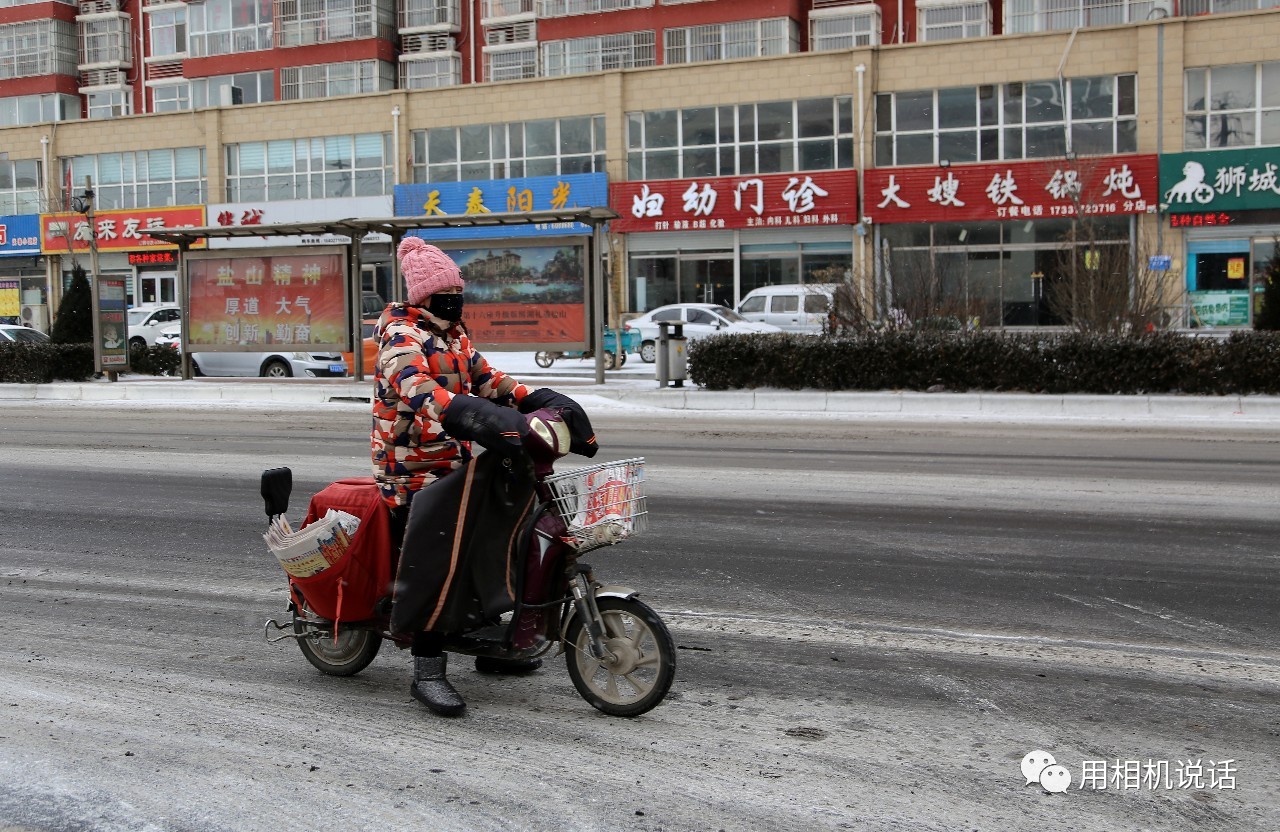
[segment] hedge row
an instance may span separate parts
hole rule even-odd
[[[1132,336],[894,331],[843,337],[818,337],[786,334],[718,336],[689,344],[689,379],[715,390],[761,387],[834,390],[967,390],[1113,394],[1175,393],[1196,394],[1280,394],[1280,333],[1238,332],[1223,340],[1164,333]]]
[[[49,383],[55,381],[85,381],[94,375],[93,347],[89,344],[64,344],[46,343],[40,344],[0,342],[0,383]],[[149,375],[174,375],[179,371],[181,358],[177,350],[166,346],[155,346],[147,348],[135,347],[130,348],[130,372]]]

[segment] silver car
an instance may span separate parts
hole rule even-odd
[[[191,355],[196,374],[217,377],[319,378],[348,376],[349,369],[342,353],[274,352],[200,352]],[[156,343],[181,350],[180,328],[172,328],[164,331],[156,338]]]
[[[21,325],[0,324],[0,342],[39,343],[47,343],[50,339],[46,334],[35,329]]]

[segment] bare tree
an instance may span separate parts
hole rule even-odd
[[[1183,290],[1172,283],[1170,271],[1151,269],[1151,256],[1155,251],[1152,241],[1140,232],[1134,241],[1116,241],[1096,219],[1086,218],[1075,222],[1065,236],[1057,260],[1057,270],[1045,287],[1047,305],[1053,315],[1078,331],[1118,333],[1143,332],[1168,326],[1164,309],[1173,304]]]
[[[911,249],[895,253],[888,272],[892,282],[890,324],[898,323],[918,328],[958,328],[974,317],[982,318],[983,307],[988,301],[979,297],[971,297],[967,290],[963,259],[940,256],[935,250]]]

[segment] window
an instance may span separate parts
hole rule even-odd
[[[191,84],[185,81],[175,84],[158,85],[152,88],[152,112],[171,112],[187,110],[191,109]]]
[[[59,94],[40,94],[35,95],[0,98],[0,127],[25,125],[80,118],[80,99],[75,96]]]
[[[853,167],[853,118],[851,97],[825,98],[627,113],[628,179],[666,179],[831,169]]]
[[[499,51],[486,51],[484,58],[485,62],[485,73],[487,80],[496,82],[532,78],[537,77],[537,66],[538,52],[535,46],[530,48],[506,49]]]
[[[601,172],[605,171],[605,141],[604,116],[599,115],[512,123],[440,128],[414,131],[412,135],[413,159],[413,182],[418,183],[497,179],[528,176],[538,176]]]
[[[111,90],[86,94],[86,110],[88,119],[103,119],[114,118],[131,114],[132,110],[132,92],[128,90]]]
[[[1186,81],[1184,146],[1188,150],[1241,146],[1280,145],[1280,61],[1257,64],[1243,64],[1186,70]]]
[[[286,47],[374,37],[392,37],[396,13],[391,0],[275,0],[275,21],[277,45]]]
[[[1025,33],[1113,25],[1169,17],[1175,5],[1169,0],[1009,0],[1005,7],[1005,33]]]
[[[460,19],[459,0],[402,0],[399,24],[400,29],[411,29],[438,26],[457,26]]]
[[[834,50],[879,45],[881,28],[879,8],[871,2],[858,6],[837,8],[839,14],[820,15],[821,10],[811,13],[810,50],[815,51]]]
[[[457,85],[461,83],[461,57],[454,55],[447,55],[408,61],[401,61],[400,66],[400,89],[426,89]]]
[[[184,57],[187,51],[187,11],[185,5],[183,8],[154,11],[149,14],[150,44],[149,56],[154,57]]]
[[[132,43],[130,22],[128,18],[112,18],[82,21],[79,25],[81,49],[80,61],[82,66],[103,64],[119,66],[129,64],[132,59]]]
[[[990,7],[986,1],[957,3],[946,0],[940,2],[918,3],[918,40],[926,42],[981,37],[991,35],[990,18]]]
[[[1179,7],[1181,14],[1189,16],[1229,12],[1248,11],[1271,8],[1276,5],[1275,0],[1181,0]],[[1168,16],[1166,15],[1154,15],[1153,17]]]
[[[192,106],[196,108],[237,104],[246,104],[275,101],[274,76],[273,71],[263,71],[210,77],[191,81]]]
[[[136,208],[203,204],[206,200],[206,167],[203,147],[184,148],[89,155],[63,160],[63,173],[77,183],[83,182],[85,176],[90,176],[95,185],[96,195],[95,207],[101,209]]]
[[[281,69],[281,100],[293,100],[358,94],[393,89],[395,84],[395,69],[391,64],[381,61],[359,61],[347,63],[325,64]]]
[[[226,146],[227,197],[230,202],[327,198],[357,196],[376,196],[392,193],[392,167],[391,139],[389,133],[370,133],[320,138],[243,143]]]
[[[30,22],[0,26],[0,79],[4,79],[53,74],[76,75],[78,62],[76,24],[58,20],[38,20]]]
[[[653,30],[619,34],[595,36],[547,42],[543,43],[543,74],[547,76],[557,76],[606,70],[650,66],[655,65],[655,38]]]
[[[654,0],[539,0],[538,7],[538,16],[544,18],[595,13],[634,8],[650,7],[654,5]]]
[[[206,2],[188,5],[189,53],[192,57],[201,57],[271,49],[272,0],[204,0]]]
[[[792,53],[798,50],[799,38],[796,23],[789,18],[772,18],[679,28],[669,28],[664,31],[664,62],[668,64],[748,58]]]
[[[35,214],[41,212],[42,182],[40,161],[36,160],[0,160],[0,215]]]
[[[876,165],[935,165],[943,159],[953,163],[1062,156],[1069,150],[1083,156],[1136,152],[1135,76],[1129,75],[1069,79],[1065,83],[1066,105],[1057,80],[882,94],[876,94]]]

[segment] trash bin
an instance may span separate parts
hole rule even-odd
[[[658,322],[659,334],[657,347],[656,366],[657,379],[660,387],[683,387],[683,381],[687,378],[686,338],[683,334],[683,322],[662,321]]]

